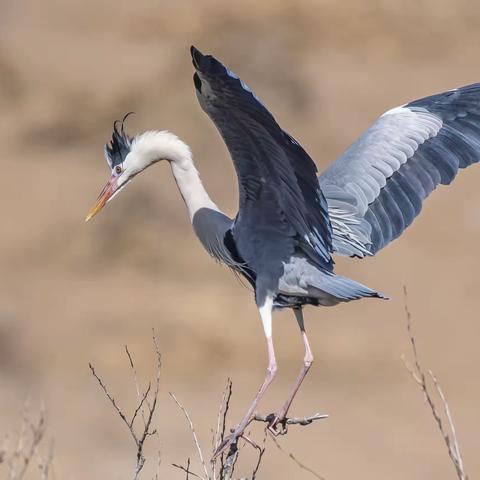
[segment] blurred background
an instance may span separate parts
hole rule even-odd
[[[113,120],[132,110],[127,129],[132,134],[149,129],[170,129],[190,144],[206,187],[220,207],[233,216],[237,207],[236,179],[224,144],[195,99],[189,50],[191,44],[220,58],[258,93],[282,126],[303,144],[322,170],[382,112],[410,100],[480,80],[480,10],[467,0],[365,1],[302,0],[184,1],[66,1],[0,0],[0,206],[2,222],[0,242],[0,435],[18,430],[23,401],[46,402],[50,437],[55,439],[54,462],[55,479],[129,478],[135,459],[134,445],[89,372],[88,362],[92,362],[126,410],[132,409],[137,399],[123,348],[128,343],[144,382],[155,372],[150,330],[155,327],[163,355],[160,403],[156,421],[161,439],[152,439],[143,478],[151,478],[158,447],[162,456],[160,478],[184,478],[184,474],[170,466],[192,457],[192,467],[198,470],[190,431],[167,393],[173,390],[189,411],[207,452],[226,376],[235,382],[230,424],[241,416],[263,376],[266,362],[265,343],[252,296],[226,269],[213,263],[197,242],[167,164],[157,165],[139,177],[87,226],[83,218],[109,175],[103,156],[103,145],[110,137]],[[405,324],[403,285],[407,285],[417,343],[423,363],[435,371],[450,402],[470,477],[480,474],[479,440],[480,412],[477,246],[480,241],[480,167],[462,172],[451,187],[440,187],[426,203],[421,216],[402,238],[372,260],[337,259],[337,271],[390,295],[390,302],[364,300],[330,309],[307,309],[306,319],[317,360],[291,410],[297,416],[326,411],[331,417],[306,429],[293,428],[281,444],[327,479],[451,479],[456,475],[420,392],[403,365],[401,355],[410,353]],[[280,371],[260,409],[266,414],[279,408],[299,370],[304,353],[291,312],[277,313],[274,328]],[[312,479],[271,444],[260,471],[259,478]],[[238,465],[238,475],[249,473],[249,461]]]

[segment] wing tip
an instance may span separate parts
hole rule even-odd
[[[194,45],[190,45],[190,53],[192,58],[192,62],[195,68],[199,68],[200,64],[200,63],[204,57],[204,56]]]
[[[206,75],[216,76],[218,75],[225,74],[228,72],[226,68],[218,59],[213,56],[209,54],[204,54],[193,45],[190,47],[190,51],[193,65],[197,72],[205,76]]]

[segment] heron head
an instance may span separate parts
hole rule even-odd
[[[124,127],[125,121],[132,111],[124,116],[121,121],[114,121],[112,137],[109,143],[106,144],[104,150],[105,157],[111,170],[111,177],[100,193],[95,204],[93,206],[86,217],[85,221],[89,220],[94,216],[111,200],[118,194],[133,177],[149,165],[146,161],[141,161],[135,151],[135,138],[131,138],[125,131]]]
[[[120,121],[115,121],[113,128],[112,139],[105,147],[105,156],[111,171],[111,177],[100,193],[96,202],[87,215],[86,222],[97,214],[101,209],[121,191],[132,178],[151,165],[162,160],[177,164],[182,168],[186,168],[192,164],[191,152],[188,146],[173,134],[167,131],[147,131],[132,138],[128,136],[124,129],[124,124],[128,114]]]

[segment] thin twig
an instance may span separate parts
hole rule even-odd
[[[142,414],[144,412],[143,407],[144,404],[146,400],[147,399],[151,389],[151,384],[150,382],[147,389],[141,397],[140,401],[133,414],[131,419],[129,423],[130,427],[132,427],[139,411],[142,410]],[[145,419],[143,423],[146,423]]]
[[[212,455],[216,450],[223,440],[226,418],[226,410],[228,410],[228,402],[231,395],[232,387],[232,383],[230,378],[227,378],[227,381],[219,407],[215,432],[213,436]],[[213,480],[217,480],[216,461],[212,461],[212,470]],[[223,468],[223,455],[221,461],[221,473]]]
[[[445,415],[448,425],[448,430],[445,429],[442,417],[438,412],[428,385],[426,376],[423,369],[420,364],[415,339],[412,330],[411,314],[408,307],[408,298],[406,286],[404,287],[405,310],[407,323],[407,329],[414,359],[414,364],[413,366],[402,356],[405,366],[415,381],[421,388],[426,402],[429,407],[433,417],[442,436],[450,457],[455,468],[459,480],[469,480],[466,474],[454,424],[446,398],[439,384],[437,379],[431,370],[428,371],[444,409]]]
[[[278,449],[296,463],[298,467],[308,472],[318,479],[321,480],[325,480],[325,478],[320,475],[312,469],[309,467],[300,462],[291,452],[286,452],[280,444],[273,434],[271,434],[270,437]]]
[[[221,431],[221,435],[218,442],[217,448],[223,441],[225,437],[226,425],[228,412],[230,407],[230,403],[232,395],[233,389],[233,384],[230,378],[227,381],[227,395],[224,404],[222,423]],[[225,476],[225,470],[226,466],[225,464],[224,455],[221,455],[220,458],[221,466],[220,473],[220,477],[222,480]],[[237,455],[231,458],[229,462],[228,468],[233,470]]]
[[[108,389],[101,378],[97,373],[93,365],[89,362],[89,367],[93,376],[95,377],[106,396],[122,420],[129,430],[132,437],[136,445],[138,446],[138,439],[136,434],[130,423],[127,419],[126,416],[117,404],[115,398],[109,393]]]
[[[203,478],[191,471],[190,470],[190,458],[188,458],[187,463],[187,467],[185,467],[181,465],[176,464],[172,464],[172,466],[177,468],[185,472],[186,472],[186,480],[190,479],[189,478],[189,475],[192,475],[197,478],[201,479]]]
[[[132,371],[134,383],[137,395],[138,402],[141,403],[142,396],[138,380],[138,376],[132,355],[131,355],[127,345],[125,345],[125,351]],[[141,412],[144,425],[146,424],[146,421],[144,409],[142,407]]]
[[[455,457],[458,462],[458,467],[461,472],[464,472],[464,467],[460,449],[457,438],[455,426],[452,418],[449,406],[443,391],[436,377],[430,369],[429,374],[436,388],[438,394],[441,399],[446,417],[449,424],[449,427],[452,433],[453,445],[452,447],[455,453]]]
[[[225,422],[225,416],[223,416],[224,420],[222,424],[222,415],[225,415],[224,410],[226,406],[227,402],[227,397],[231,395],[231,391],[232,383],[230,379],[231,378],[227,378],[227,383],[225,387],[219,407],[217,418],[216,428],[214,436],[213,447],[213,453],[222,441],[221,435],[224,434]],[[223,432],[221,432],[221,428],[223,428]]]
[[[251,480],[255,480],[257,474],[260,467],[261,462],[266,449],[265,445],[266,445],[267,434],[268,430],[266,428],[262,444],[262,446],[256,445],[255,444],[255,448],[259,451],[257,462],[253,471]]]
[[[227,417],[230,406],[230,403],[233,391],[233,384],[231,380],[227,384],[228,389],[228,393],[223,414],[222,425],[221,441],[223,441],[225,437],[226,427]]]
[[[209,476],[207,468],[202,451],[195,430],[193,423],[187,411],[172,392],[168,393],[175,402],[186,418],[193,436],[194,441],[197,451],[198,456],[203,468],[205,475],[205,479],[208,480]]]
[[[152,336],[156,357],[157,363],[155,383],[156,387],[155,392],[155,398],[157,398],[159,393],[160,380],[160,376],[162,364],[162,357],[158,342],[156,335],[155,329],[152,327]],[[157,455],[157,465],[156,474],[155,478],[158,479],[161,463],[161,452],[158,448]],[[159,445],[160,443],[159,432],[155,429],[154,434],[156,435]],[[145,425],[145,416],[143,408],[142,411],[142,417]],[[136,372],[134,367],[134,372],[136,377]],[[148,398],[147,398],[146,401],[148,405]],[[138,392],[138,385],[137,390]]]

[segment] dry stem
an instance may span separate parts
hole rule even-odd
[[[15,446],[11,452],[8,446],[8,439],[5,438],[4,445],[0,450],[0,464],[5,463],[8,470],[8,480],[22,480],[26,475],[29,468],[35,461],[38,466],[42,480],[48,480],[50,470],[53,457],[53,451],[51,447],[49,453],[43,461],[40,457],[39,448],[41,443],[45,436],[46,426],[46,415],[45,408],[42,406],[39,411],[38,418],[34,419],[29,408],[28,402],[25,402],[22,412],[22,421],[17,441]]]
[[[407,330],[413,354],[414,362],[413,367],[403,356],[402,359],[407,369],[415,381],[421,388],[426,402],[429,407],[433,417],[442,436],[450,457],[455,468],[459,480],[468,480],[461,453],[454,424],[447,400],[439,384],[437,379],[431,370],[427,371],[435,387],[438,396],[443,407],[445,417],[448,427],[444,427],[444,420],[437,410],[432,393],[430,391],[426,376],[423,369],[420,364],[415,339],[412,330],[411,314],[408,308],[408,299],[406,286],[404,287],[405,309],[407,324]]]
[[[203,455],[195,430],[193,423],[187,411],[172,392],[169,392],[169,394],[183,413],[186,418],[193,436],[194,442],[196,446],[198,456],[203,468],[205,475],[205,479],[208,480],[209,476],[205,461]]]

